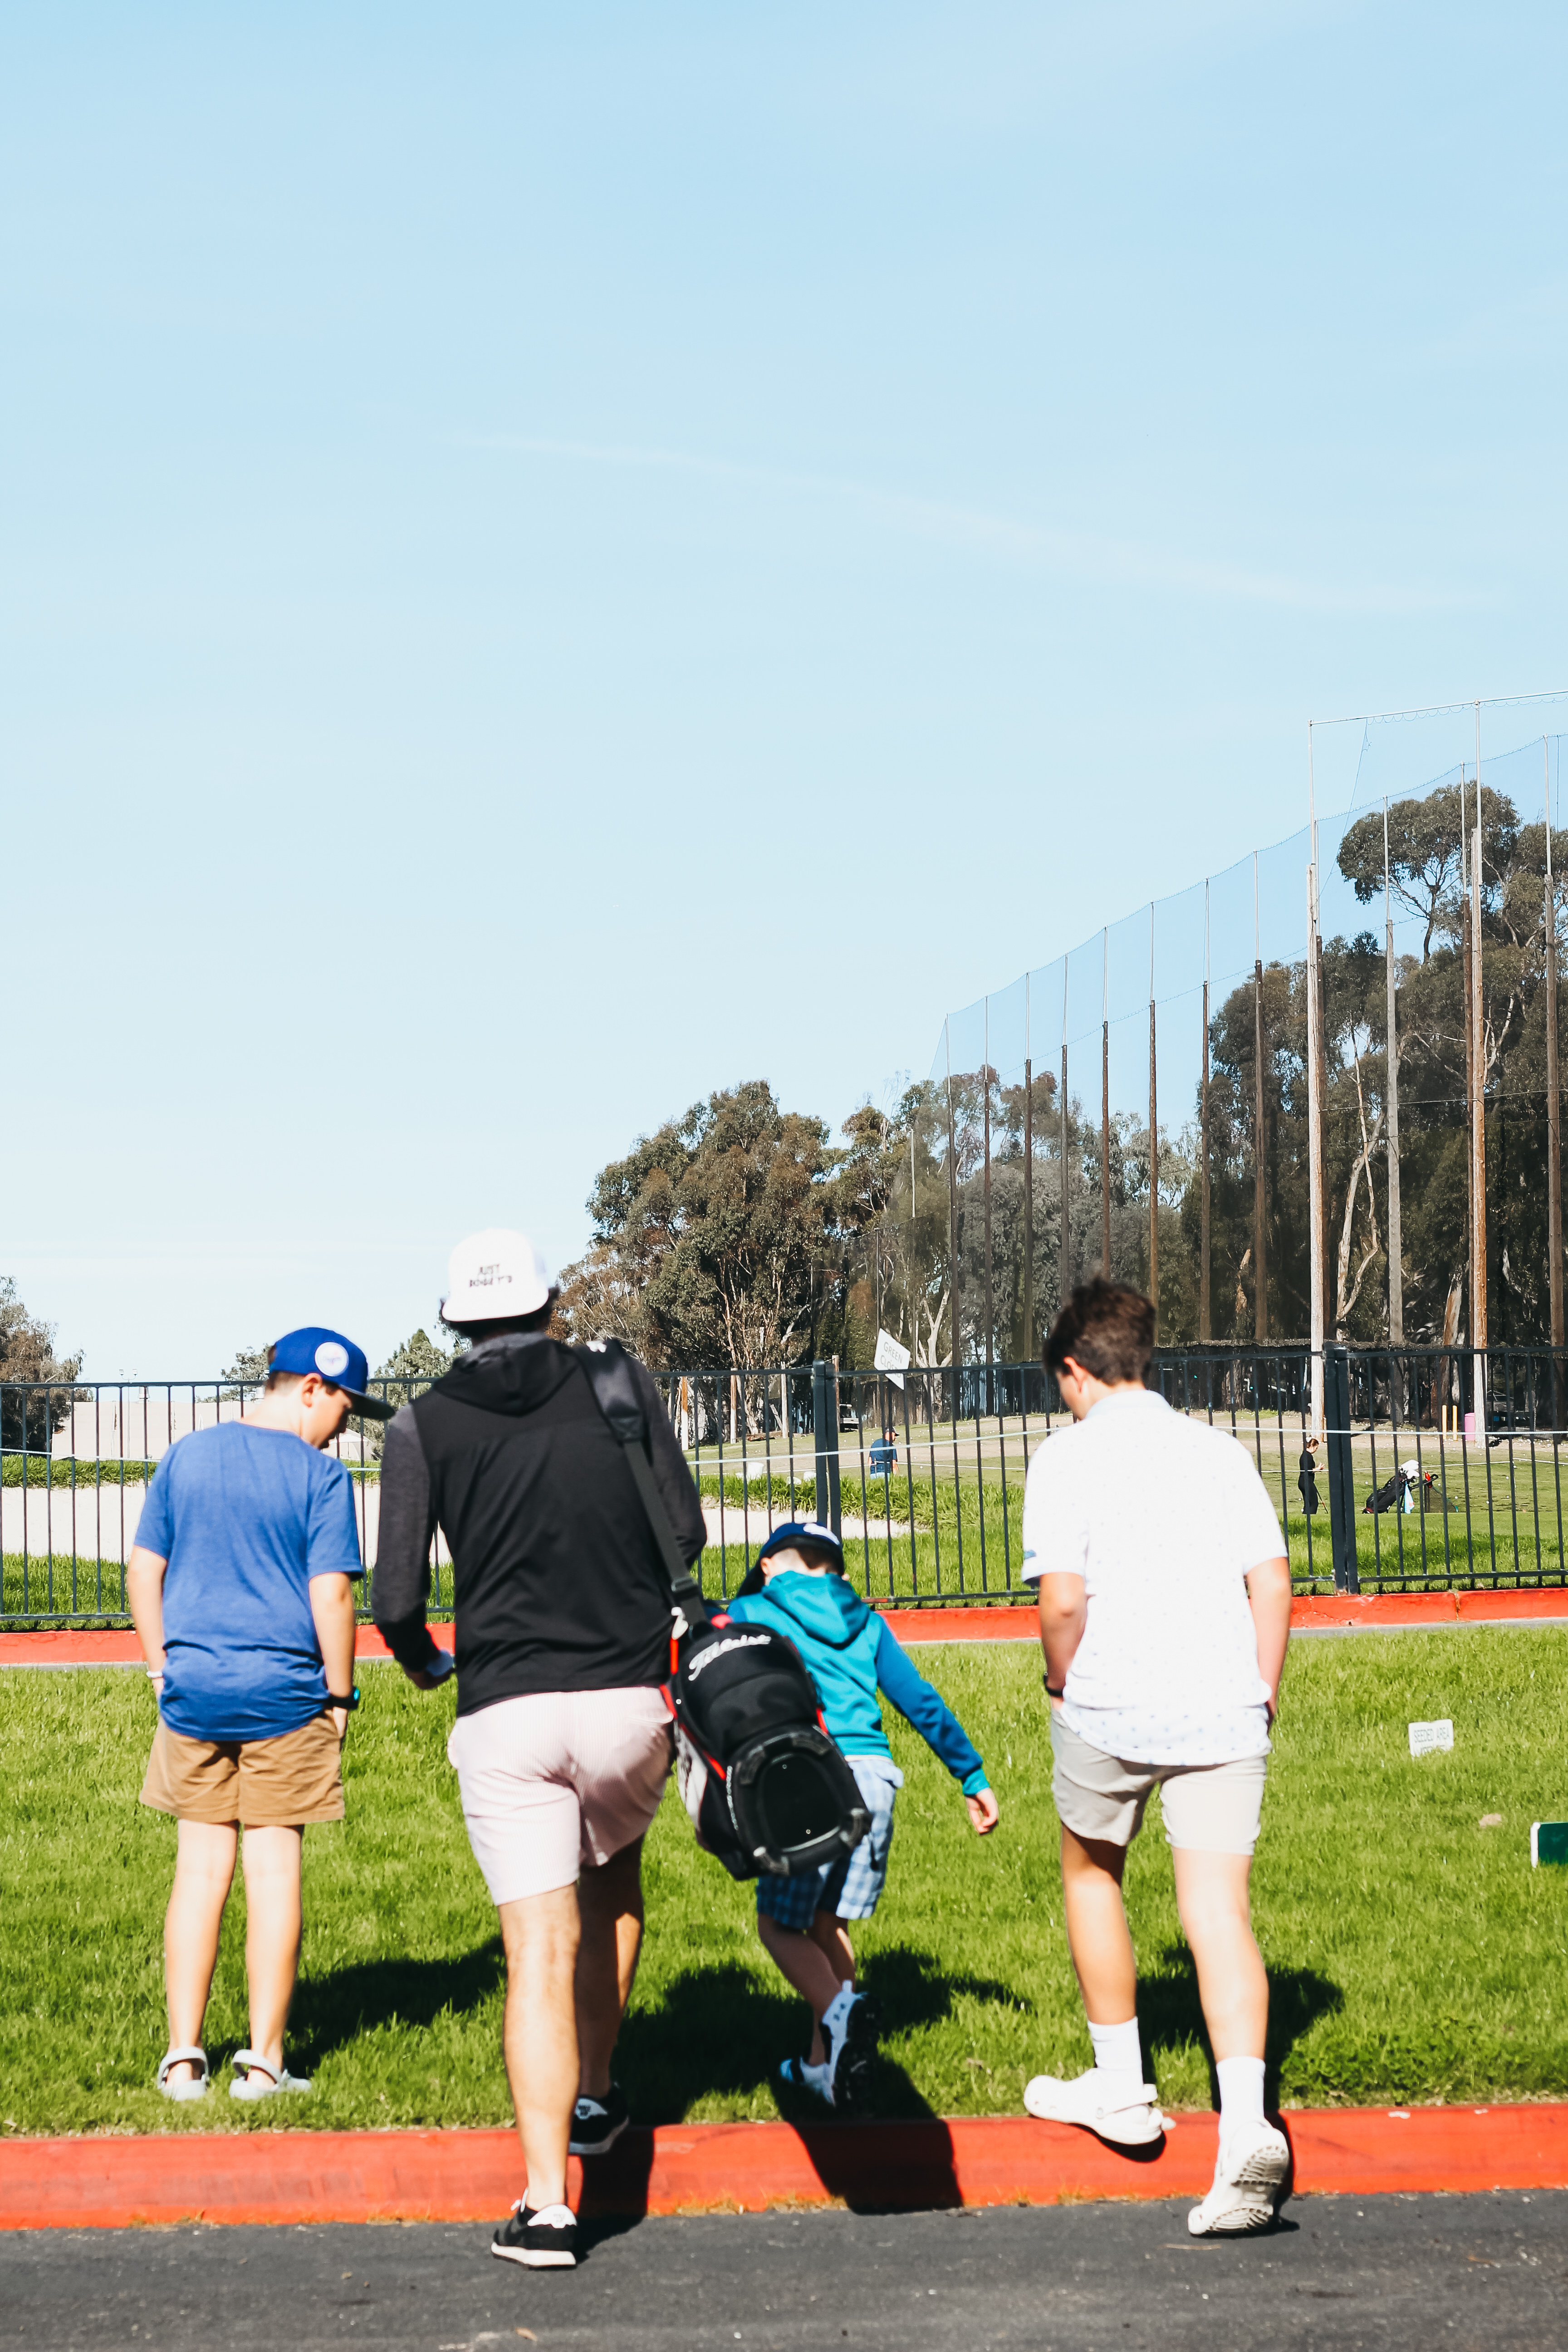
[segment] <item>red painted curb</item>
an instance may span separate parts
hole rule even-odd
[[[1214,2176],[1215,2117],[1182,2116],[1153,2160],[1135,2161],[1068,2127],[1011,2117],[795,2127],[781,2123],[673,2126],[628,2132],[606,2158],[571,2168],[568,2194],[588,2214],[629,2216],[843,2203],[854,2209],[911,2210],[1202,2196]],[[0,2146],[0,2228],[118,2227],[191,2221],[279,2224],[405,2221],[487,2221],[500,2219],[521,2187],[521,2157],[510,2131],[316,2133],[306,2130],[7,2141]],[[1360,2195],[1568,2186],[1568,2105],[1478,2109],[1293,2111],[1281,2119],[1292,2143],[1297,2192]]]
[[[1568,1621],[1567,1588],[1494,1591],[1447,1591],[1364,1596],[1343,1594],[1298,1596],[1292,1602],[1291,1630],[1358,1625],[1391,1627],[1457,1622],[1503,1623],[1533,1620]]]
[[[1291,1630],[1308,1631],[1354,1626],[1389,1627],[1459,1623],[1568,1622],[1568,1588],[1492,1591],[1438,1591],[1362,1596],[1345,1594],[1297,1596],[1292,1604]],[[1038,1642],[1037,1622],[1033,1606],[1015,1605],[893,1610],[883,1612],[902,1643],[916,1645],[951,1642]],[[0,1633],[0,1664],[129,1664],[141,1662],[140,1645],[133,1632],[53,1629]],[[362,1624],[356,1636],[356,1657],[384,1660],[391,1654],[375,1627]],[[448,1622],[431,1626],[433,1639],[445,1649],[454,1646],[454,1627]]]

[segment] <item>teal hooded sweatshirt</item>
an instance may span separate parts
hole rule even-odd
[[[730,1619],[766,1625],[793,1642],[813,1676],[827,1730],[845,1754],[890,1755],[878,1697],[879,1690],[921,1734],[969,1796],[989,1785],[979,1753],[940,1695],[912,1666],[884,1618],[875,1613],[840,1574],[787,1570],[770,1579],[764,1591],[727,1603]]]

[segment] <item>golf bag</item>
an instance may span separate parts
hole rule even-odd
[[[1380,1515],[1405,1509],[1405,1495],[1413,1483],[1404,1469],[1398,1469],[1367,1498],[1363,1507],[1364,1515]]]
[[[711,1615],[680,1554],[651,1472],[644,1407],[624,1350],[614,1340],[590,1343],[579,1355],[601,1411],[623,1448],[660,1551],[672,1598],[671,1675],[663,1693],[673,1719],[679,1789],[699,1841],[739,1880],[768,1874],[789,1876],[816,1870],[852,1851],[870,1828],[870,1818],[851,1769],[823,1724],[814,1683],[793,1643],[765,1626],[731,1622],[722,1612]]]

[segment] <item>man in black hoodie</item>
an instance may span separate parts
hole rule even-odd
[[[447,1754],[458,1770],[469,1840],[498,1909],[509,1969],[503,2044],[526,2168],[527,2190],[492,2242],[494,2253],[532,2267],[571,2266],[576,2256],[576,2220],[565,2200],[567,2154],[601,2154],[626,2126],[626,2103],[609,2069],[643,1931],[640,1849],[670,1765],[668,1718],[658,1688],[668,1670],[672,1602],[658,1547],[620,1444],[603,1417],[576,1353],[547,1336],[555,1292],[542,1257],[523,1234],[491,1228],[454,1249],[442,1319],[472,1343],[449,1372],[387,1426],[372,1605],[376,1622],[411,1682],[428,1690],[450,1669],[426,1625],[431,1539],[438,1524],[453,1555],[458,1701]],[[702,1551],[706,1532],[698,1494],[652,1380],[639,1365],[654,1477],[689,1566]]]

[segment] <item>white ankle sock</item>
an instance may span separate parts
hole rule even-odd
[[[1264,2121],[1265,2062],[1262,2058],[1241,2055],[1215,2062],[1221,2105],[1220,2136],[1223,2142],[1233,2130]]]
[[[1129,2080],[1141,2087],[1143,2077],[1138,2021],[1134,2017],[1125,2022],[1112,2025],[1089,2023],[1089,2030],[1094,2050],[1096,2067],[1101,2074]]]

